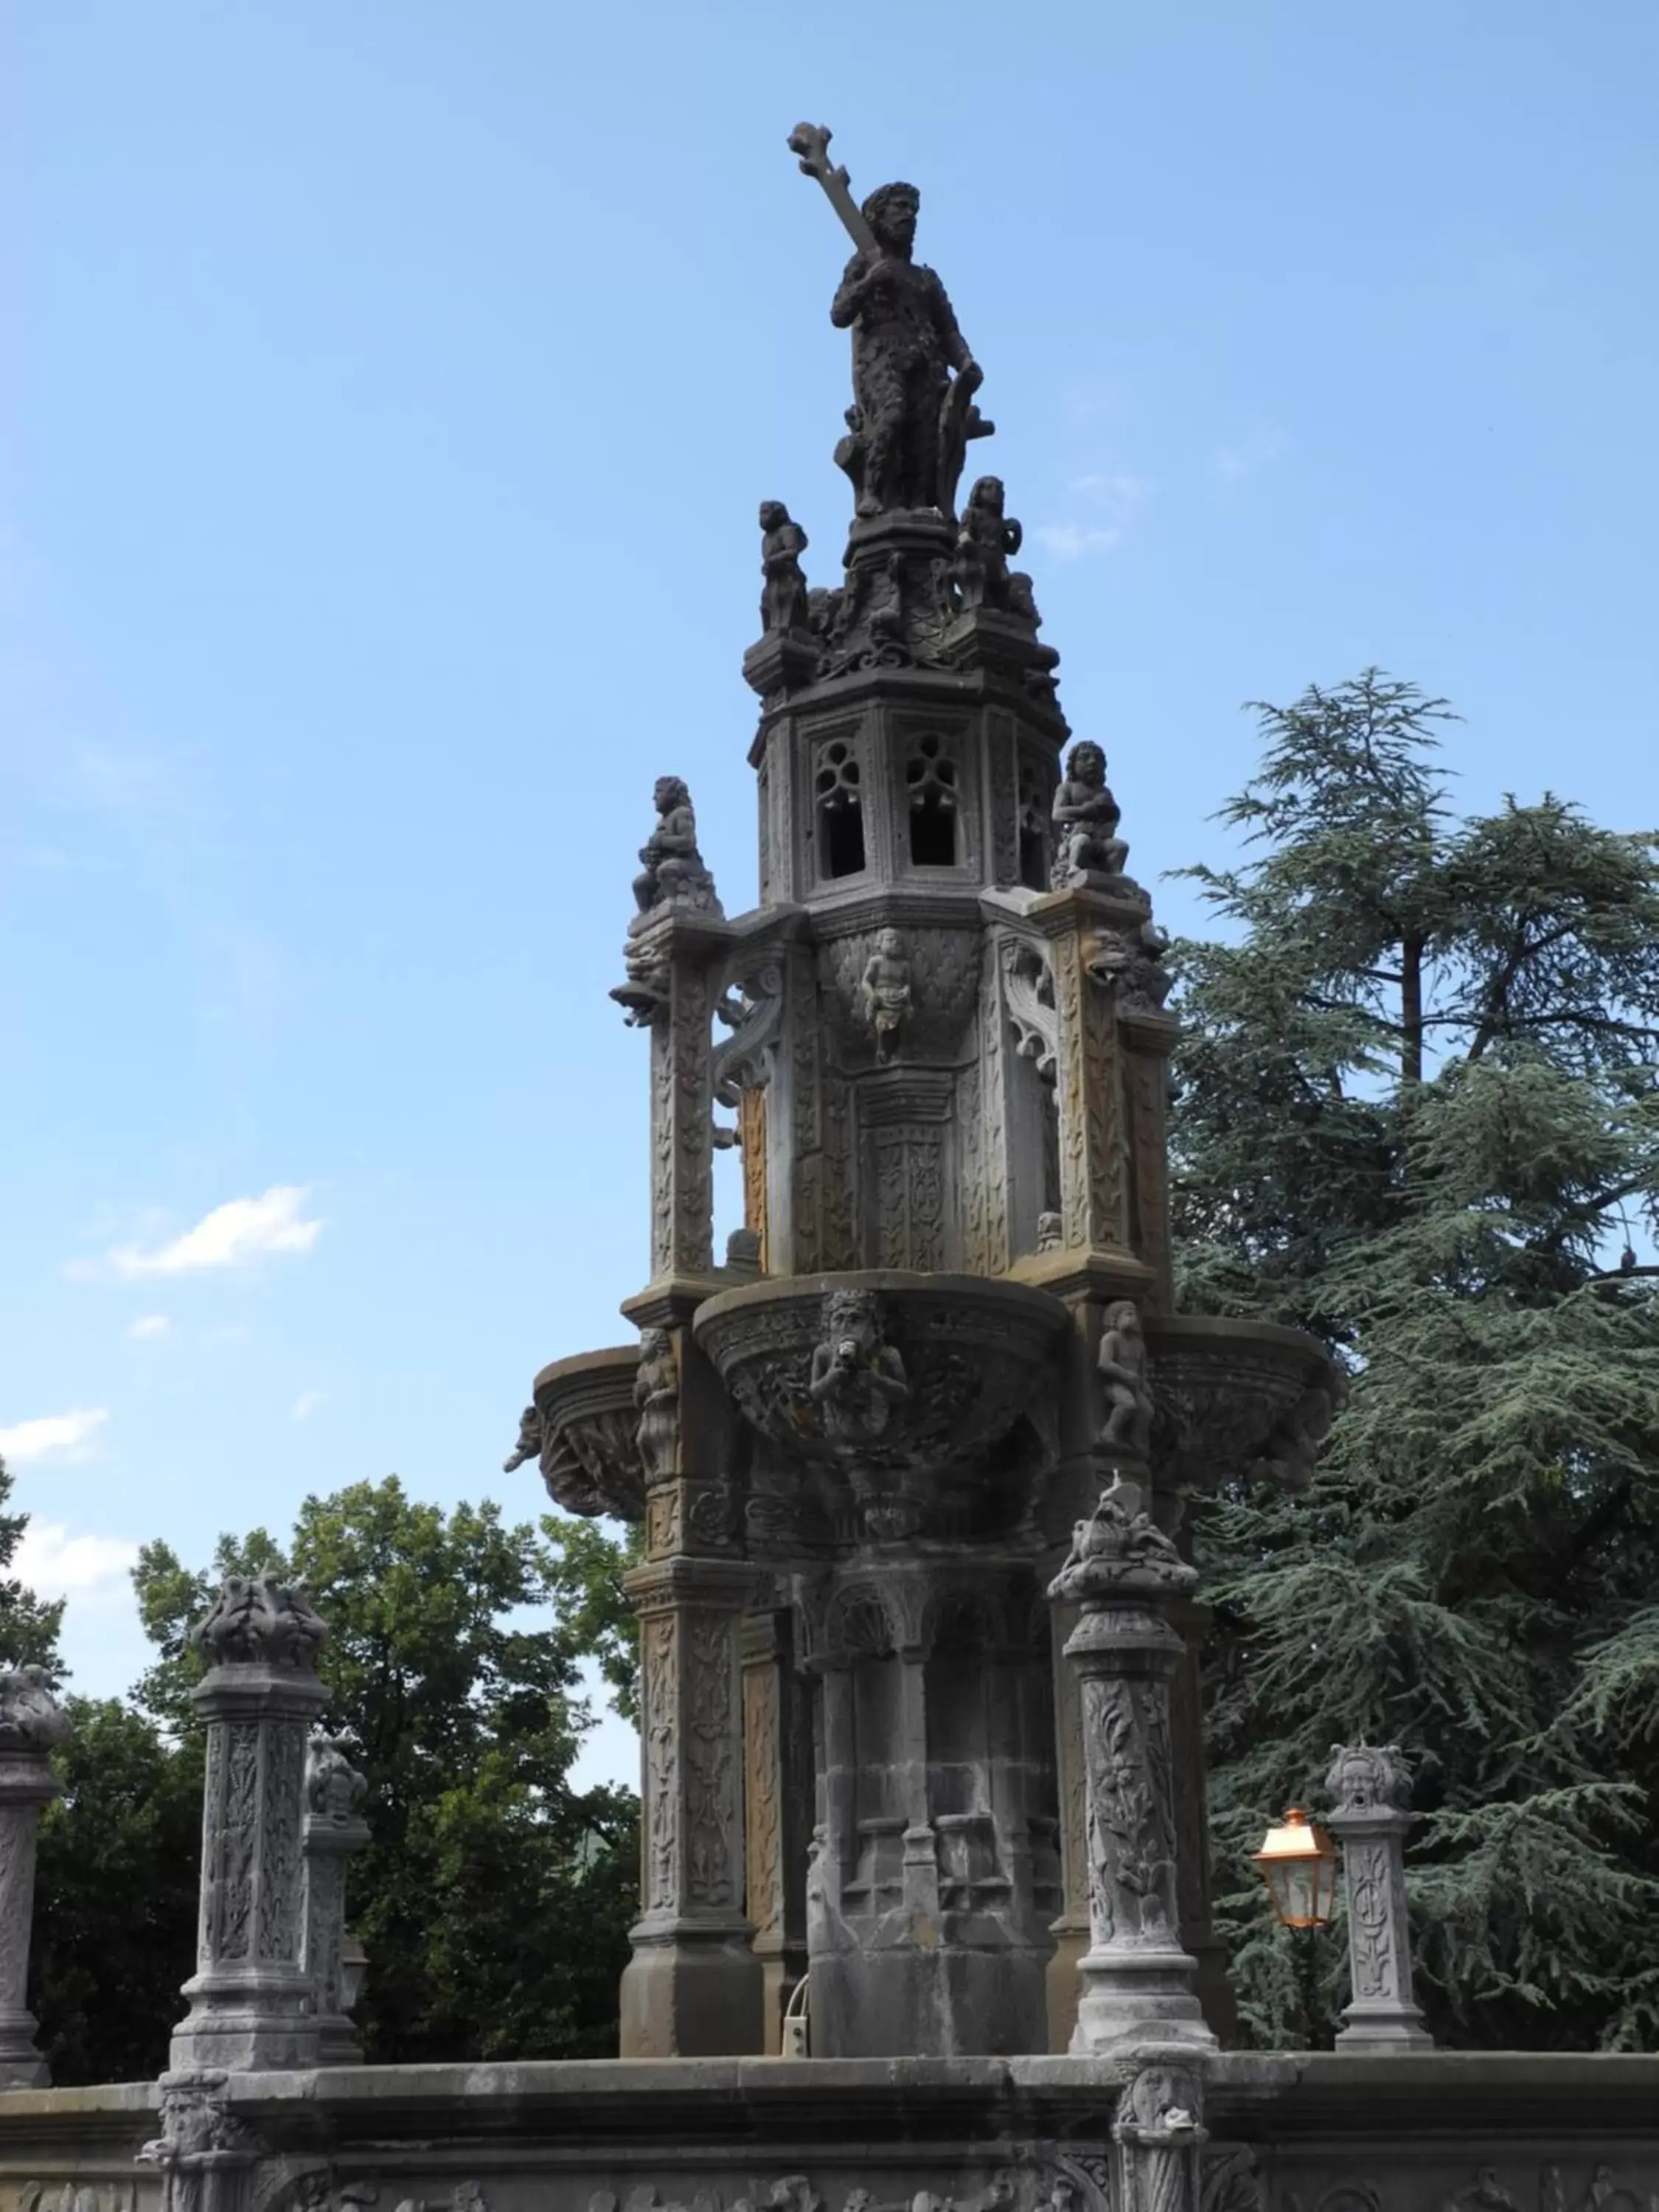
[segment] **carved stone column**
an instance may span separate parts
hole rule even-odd
[[[1055,1771],[1062,1893],[1061,1913],[1051,1928],[1056,1947],[1046,1971],[1046,1996],[1049,2051],[1060,2054],[1069,2047],[1077,2022],[1080,1967],[1090,1942],[1087,1825],[1087,1788],[1078,1671],[1066,1648],[1081,1615],[1076,1603],[1057,1599],[1052,1601],[1052,1655]]]
[[[1202,1652],[1212,1610],[1200,1601],[1186,1600],[1172,1605],[1170,1618],[1184,1646],[1171,1686],[1176,1825],[1178,1842],[1178,1906],[1183,1945],[1198,1961],[1197,1987],[1205,2019],[1224,2048],[1237,2041],[1237,2007],[1227,1972],[1227,1948],[1214,1932],[1212,1900],[1212,1855],[1203,1749]]]
[[[35,2043],[36,2021],[26,2008],[35,1886],[38,1825],[42,1807],[61,1795],[61,1786],[51,1766],[48,1755],[70,1735],[70,1721],[53,1698],[42,1669],[32,1667],[0,1671],[0,2089],[49,2086],[49,2069]]]
[[[345,1873],[348,1856],[368,1844],[371,1833],[359,1810],[367,1789],[366,1778],[349,1765],[341,1741],[313,1735],[307,1747],[303,1840],[305,1889],[303,1966],[311,1982],[319,2039],[319,2062],[325,2065],[358,2064],[362,2061],[362,2042],[344,2002],[343,1960],[345,1936]]]
[[[738,1624],[753,1592],[753,1573],[738,1563],[680,1555],[654,1561],[630,1573],[625,1586],[640,1618],[643,1768],[642,1915],[629,1933],[634,1952],[621,1985],[621,2056],[634,2057],[759,2053],[763,2048],[763,1965],[751,1950],[753,1927],[745,1915],[743,1772],[744,1724],[738,1646]]]
[[[1202,2178],[1201,2158],[1207,2135],[1202,2123],[1202,2080],[1191,2065],[1191,2051],[1176,2045],[1165,2051],[1143,2047],[1133,2053],[1136,2069],[1121,2092],[1111,2132],[1116,2149],[1118,2212],[1200,2212]]]
[[[1084,892],[1066,893],[1063,926],[1054,929],[1050,949],[1058,1020],[1059,1180],[1063,1243],[1067,1249],[1127,1250],[1130,1241],[1129,1158],[1115,996],[1091,970],[1093,939],[1088,931],[1097,902]]]
[[[1071,1557],[1049,1589],[1051,1599],[1079,1602],[1082,1613],[1065,1647],[1077,1671],[1086,1776],[1091,1947],[1080,1966],[1082,1990],[1071,2051],[1080,2056],[1155,2037],[1206,2048],[1215,2045],[1194,1991],[1197,1962],[1181,1948],[1170,1691],[1183,1647],[1164,1615],[1170,1602],[1190,1595],[1197,1575],[1140,1507],[1139,1488],[1115,1481],[1088,1521],[1078,1523]]]
[[[318,2022],[303,1956],[305,1928],[301,1839],[307,1733],[326,1698],[313,1663],[326,1632],[302,1593],[268,1576],[229,1578],[208,1616],[191,1632],[210,1661],[210,1671],[192,1694],[208,1728],[198,1972],[183,1988],[191,2008],[172,2038],[173,2071],[292,2069],[318,2063]]]
[[[764,1994],[764,2053],[779,2055],[784,2006],[807,1967],[805,1869],[812,1824],[811,1718],[807,1684],[793,1666],[792,1615],[787,1608],[757,1611],[744,1616],[740,1631],[744,1718],[747,1913],[756,1930],[753,1948],[761,1964]]]
[[[1334,2038],[1342,2050],[1417,2051],[1434,2047],[1413,1995],[1408,1913],[1403,1869],[1403,1843],[1414,1818],[1409,1809],[1411,1775],[1396,1747],[1359,1747],[1337,1750],[1326,1784],[1336,1802],[1327,1822],[1341,1844],[1350,1951],[1352,2000],[1343,2013],[1347,2024]]]

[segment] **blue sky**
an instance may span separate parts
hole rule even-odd
[[[799,118],[829,121],[860,192],[896,173],[923,187],[922,240],[988,375],[983,398],[1077,732],[1104,741],[1141,879],[1225,848],[1207,817],[1249,770],[1254,736],[1238,704],[1378,664],[1449,696],[1468,719],[1451,755],[1469,806],[1553,785],[1620,828],[1659,817],[1649,666],[1655,592],[1658,12],[1647,4],[1057,4],[847,9],[296,0],[279,8],[82,0],[6,10],[0,33],[0,203],[7,210],[0,412],[0,1422],[40,1587],[66,1590],[76,1687],[117,1692],[143,1661],[123,1569],[151,1535],[200,1559],[220,1528],[285,1525],[303,1493],[395,1470],[418,1495],[539,1507],[534,1470],[498,1472],[538,1365],[626,1334],[615,1309],[644,1277],[644,1046],[609,1000],[654,775],[685,774],[728,911],[754,897],[750,700],[739,660],[756,629],[757,500],[781,496],[810,531],[814,578],[832,574],[848,499],[829,458],[847,396],[847,349],[825,315],[846,247],[782,141]],[[1194,920],[1184,886],[1164,886],[1164,919]],[[614,1728],[589,1763],[627,1769]]]

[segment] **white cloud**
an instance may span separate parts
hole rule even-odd
[[[107,1409],[80,1409],[58,1415],[35,1418],[0,1430],[0,1458],[17,1466],[57,1453],[76,1453],[92,1435],[109,1419]]]
[[[308,1190],[301,1186],[275,1186],[258,1197],[234,1199],[213,1209],[191,1231],[156,1249],[146,1251],[132,1246],[117,1248],[107,1255],[108,1267],[125,1279],[173,1275],[242,1266],[270,1254],[308,1252],[316,1241],[322,1224],[301,1217]]]
[[[1075,518],[1036,526],[1033,534],[1046,549],[1060,559],[1073,559],[1114,550],[1122,543],[1129,526],[1146,501],[1150,487],[1144,480],[1125,471],[1089,472],[1073,478],[1066,489],[1082,510]]]
[[[1284,451],[1287,441],[1282,431],[1271,427],[1241,444],[1220,449],[1215,456],[1216,471],[1224,482],[1237,483],[1277,459]]]
[[[307,1390],[298,1396],[290,1409],[289,1419],[295,1422],[304,1422],[325,1402],[325,1393],[317,1390]]]
[[[106,1601],[125,1594],[126,1577],[138,1559],[139,1546],[126,1540],[91,1535],[71,1535],[64,1526],[34,1521],[26,1528],[15,1554],[11,1572],[28,1588],[48,1600],[66,1597]]]
[[[171,1328],[170,1319],[166,1314],[154,1313],[136,1317],[129,1325],[125,1334],[133,1340],[154,1340],[167,1334]]]
[[[1047,550],[1063,559],[1079,558],[1091,551],[1108,550],[1121,542],[1121,531],[1069,522],[1036,526],[1033,533]]]

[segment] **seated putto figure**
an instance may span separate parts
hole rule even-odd
[[[635,934],[660,908],[680,907],[720,915],[713,879],[697,848],[696,819],[687,785],[678,777],[663,777],[655,783],[653,799],[659,819],[639,857],[643,866],[633,885],[638,909],[629,928]]]
[[[1092,873],[1121,875],[1128,854],[1128,844],[1115,835],[1121,813],[1105,780],[1105,757],[1100,746],[1085,740],[1073,746],[1066,762],[1066,777],[1056,790],[1051,814],[1055,833],[1052,881],[1054,889],[1063,888]]]

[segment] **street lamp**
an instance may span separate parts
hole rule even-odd
[[[1288,1929],[1312,1930],[1323,1928],[1329,1922],[1334,1906],[1338,1862],[1338,1851],[1324,1830],[1311,1822],[1299,1808],[1287,1810],[1280,1825],[1270,1828],[1254,1859],[1267,1883],[1279,1919]]]
[[[1280,1824],[1270,1828],[1254,1859],[1265,1878],[1280,1923],[1296,1933],[1295,1960],[1299,1996],[1310,2048],[1321,2042],[1318,1947],[1320,1931],[1328,1923],[1334,1908],[1339,1853],[1324,1830],[1310,1821],[1301,1808],[1289,1808]]]

